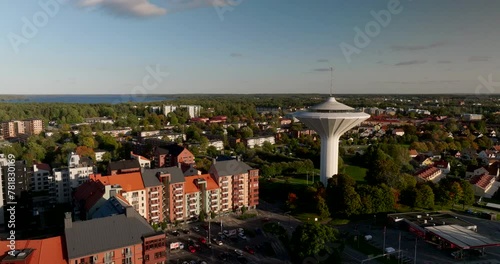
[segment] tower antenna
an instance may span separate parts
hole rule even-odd
[[[334,96],[333,95],[333,74],[334,68],[332,67],[330,67],[331,75],[331,82],[330,93],[330,97]]]

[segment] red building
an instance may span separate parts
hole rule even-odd
[[[174,144],[164,146],[160,147],[157,147],[154,152],[154,159],[156,168],[167,167],[177,166],[181,165],[184,168],[189,168],[191,164],[195,163],[194,159],[194,155],[187,149],[179,145]]]

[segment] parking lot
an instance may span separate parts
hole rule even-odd
[[[171,230],[167,231],[167,243],[180,242],[184,244],[184,248],[171,250],[167,255],[170,263],[183,263],[187,262],[200,263],[204,261],[208,263],[288,263],[288,254],[283,246],[274,236],[264,233],[261,226],[267,222],[278,222],[292,232],[295,226],[299,224],[298,221],[280,212],[275,211],[254,210],[248,213],[254,213],[258,216],[245,220],[241,220],[236,217],[239,215],[227,215],[222,217],[218,217],[210,221],[210,225],[208,228],[208,222],[197,222],[181,224]],[[224,236],[221,241],[223,245],[219,245],[214,241],[208,241],[208,230],[210,230],[210,240],[215,239],[219,240],[219,234],[233,230],[234,234],[228,237]],[[192,253],[189,248],[189,244],[195,243],[196,252]],[[241,238],[238,234],[241,227],[246,238]],[[242,256],[238,256],[235,250],[240,250]],[[172,230],[179,230],[180,232],[173,234]],[[204,237],[206,244],[199,240]],[[188,235],[181,230],[189,230]],[[211,248],[207,247],[211,244]],[[221,255],[225,253],[225,257]]]

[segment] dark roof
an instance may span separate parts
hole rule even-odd
[[[72,259],[107,251],[142,243],[142,237],[155,233],[154,229],[136,211],[132,209],[128,218],[125,214],[117,215],[84,221],[73,222],[71,228],[65,229],[65,236],[68,258]]]
[[[146,174],[151,174],[156,178],[157,173],[167,174],[171,174],[171,178],[170,183],[176,183],[185,182],[183,173],[181,169],[177,167],[167,167],[165,168],[149,169],[145,169],[143,170],[143,174],[148,173]]]
[[[114,196],[112,196],[112,197],[102,204],[91,216],[92,219],[107,217],[114,215],[123,214],[125,211],[125,207],[128,206],[127,204],[118,199]]]
[[[144,169],[141,174],[142,176],[143,182],[145,187],[152,187],[159,186],[163,185],[161,183],[156,176],[156,175],[158,171],[154,169]]]
[[[160,147],[157,148],[158,155],[159,154],[169,154],[174,156],[178,156],[185,148],[179,145],[175,144],[170,144],[168,145],[164,145]]]
[[[74,197],[78,202],[83,203],[85,210],[89,210],[102,198],[105,193],[105,187],[100,180],[94,181],[93,179],[82,184],[75,190]]]
[[[247,173],[248,171],[252,169],[250,166],[245,163],[244,162],[233,159],[233,160],[222,161],[218,161],[214,164],[212,166],[215,170],[219,176],[227,176],[231,175]]]
[[[119,170],[136,168],[140,168],[140,164],[138,160],[121,160],[123,161],[110,162],[108,166],[111,170]]]

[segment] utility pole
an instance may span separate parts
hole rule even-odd
[[[384,230],[383,234],[384,232],[383,247],[383,254],[385,252],[386,238],[386,228],[384,225]]]
[[[415,242],[415,250],[414,255],[415,253],[414,258],[414,264],[418,263],[417,262],[417,245],[418,237],[416,237]]]
[[[398,245],[398,263],[400,263],[401,259],[401,231],[399,232]]]

